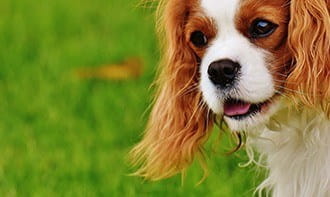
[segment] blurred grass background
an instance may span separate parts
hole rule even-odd
[[[256,180],[255,175],[250,168],[239,168],[238,163],[246,160],[241,154],[228,156],[224,154],[229,149],[223,146],[218,147],[216,152],[211,150],[218,132],[217,130],[207,146],[210,175],[202,184],[196,186],[202,175],[202,170],[195,163],[188,171],[187,177],[182,184],[180,176],[157,182],[148,182],[136,177],[127,176],[132,170],[128,167],[127,154],[131,147],[140,139],[148,114],[143,115],[151,100],[152,91],[149,87],[154,77],[159,57],[157,42],[154,32],[154,10],[137,7],[138,2],[130,0],[69,0],[46,0],[42,1],[20,0],[1,0],[0,7],[0,196],[202,196],[219,196],[224,197],[251,196]],[[119,61],[131,56],[138,56],[144,60],[144,73],[140,78],[118,82],[97,80],[79,80],[73,74],[73,70],[85,66],[95,66]]]

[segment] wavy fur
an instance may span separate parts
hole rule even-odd
[[[329,116],[330,98],[330,34],[330,23],[329,6],[330,4],[328,0],[291,0],[291,17],[289,25],[289,29],[288,44],[292,52],[294,63],[294,68],[287,80],[287,85],[288,89],[297,90],[298,94],[292,94],[292,98],[301,101],[306,105],[313,107],[318,107],[322,106],[324,111],[326,111]]]
[[[198,88],[198,64],[197,59],[186,44],[184,35],[184,28],[189,9],[187,1],[178,2],[173,0],[167,1],[163,16],[162,26],[165,30],[166,35],[165,60],[158,81],[158,90],[155,101],[144,137],[140,143],[132,150],[131,154],[134,164],[140,166],[139,170],[134,174],[153,180],[169,177],[184,170],[194,159],[196,153],[201,155],[202,151],[202,145],[206,140],[208,136],[208,131],[211,126],[211,122],[209,118],[209,113],[202,100],[201,93]],[[160,2],[160,6],[164,7],[164,2]],[[158,11],[162,13],[162,7]]]

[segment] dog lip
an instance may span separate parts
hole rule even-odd
[[[272,96],[271,98],[263,102],[257,103],[251,103],[240,99],[236,99],[230,98],[225,101],[224,106],[224,116],[234,119],[239,120],[256,115],[256,114],[261,112],[265,110],[269,105],[272,101]]]

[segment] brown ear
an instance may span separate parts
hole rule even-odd
[[[136,174],[152,180],[155,180],[168,177],[184,170],[193,161],[195,153],[202,153],[202,145],[208,135],[208,130],[211,122],[208,117],[208,112],[201,99],[201,94],[198,87],[198,64],[195,56],[185,41],[184,32],[184,28],[189,9],[187,0],[182,0],[178,1],[170,0],[165,7],[163,16],[167,45],[165,53],[165,65],[162,69],[158,82],[159,87],[146,131],[142,141],[132,150],[131,154],[134,164],[140,167]]]
[[[289,25],[289,46],[292,52],[294,62],[294,66],[293,70],[289,76],[287,85],[289,89],[293,90],[294,97],[297,98],[305,104],[312,107],[317,107],[322,106],[324,111],[330,114],[330,54],[330,16],[329,14],[330,0],[291,0],[291,17]]]

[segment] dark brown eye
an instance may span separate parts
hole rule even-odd
[[[205,36],[203,32],[199,31],[195,31],[191,34],[190,39],[190,40],[193,44],[195,46],[199,48],[204,47],[207,43],[208,41],[206,36]]]
[[[278,25],[275,24],[269,21],[260,19],[258,19],[254,21],[253,22],[249,29],[249,32],[252,38],[262,38],[266,37],[270,35],[275,31],[278,26]]]

